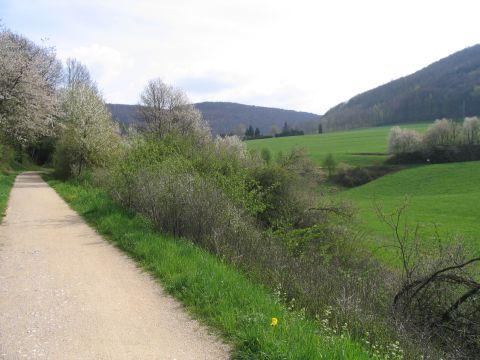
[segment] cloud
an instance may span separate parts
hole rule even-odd
[[[48,36],[51,45],[55,45],[61,58],[76,57],[88,66],[108,101],[115,102],[135,103],[142,89],[149,79],[160,77],[166,82],[184,88],[193,101],[233,101],[321,113],[360,92],[415,71],[442,57],[478,42],[478,14],[480,5],[479,1],[459,0],[453,5],[446,1],[437,2],[433,9],[430,3],[411,0],[392,2],[377,0],[342,0],[326,2],[306,0],[206,0],[202,1],[190,0],[161,1],[147,0],[126,1],[104,0],[37,0],[0,0],[1,15],[6,26],[36,41]]]

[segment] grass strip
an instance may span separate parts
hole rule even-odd
[[[16,177],[16,173],[10,174],[4,174],[0,172],[0,219],[4,217],[7,204],[10,193],[12,187]]]
[[[253,282],[231,265],[197,247],[187,240],[179,240],[156,232],[151,223],[143,217],[133,213],[115,204],[104,190],[83,182],[63,182],[46,178],[49,184],[94,228],[107,239],[134,258],[144,270],[149,272],[162,284],[166,291],[181,301],[189,312],[196,318],[217,331],[233,347],[231,358],[236,359],[370,359],[368,352],[346,334],[337,335],[321,329],[320,322],[305,318],[301,311],[290,311],[266,288]],[[278,326],[271,326],[273,316],[278,319]]]

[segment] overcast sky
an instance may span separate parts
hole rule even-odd
[[[46,38],[48,44],[56,47],[58,56],[63,60],[73,56],[88,66],[108,102],[135,104],[143,87],[149,79],[157,77],[184,89],[192,101],[228,101],[321,113],[359,93],[415,71],[454,52],[480,42],[480,0],[437,1],[339,0],[332,1],[296,0],[289,1],[249,0],[144,0],[130,1],[114,0],[48,1],[0,0],[0,17],[4,26],[37,42]]]

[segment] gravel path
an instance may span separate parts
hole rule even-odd
[[[146,274],[138,270],[133,262],[104,240],[94,231],[35,173],[24,173],[18,177],[12,190],[6,215],[0,228],[0,359],[224,359],[228,358],[228,348],[187,315],[179,303],[164,293],[159,285]]]

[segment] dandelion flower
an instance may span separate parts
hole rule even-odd
[[[272,317],[271,324],[272,327],[274,327],[278,325],[278,319],[276,317]]]

